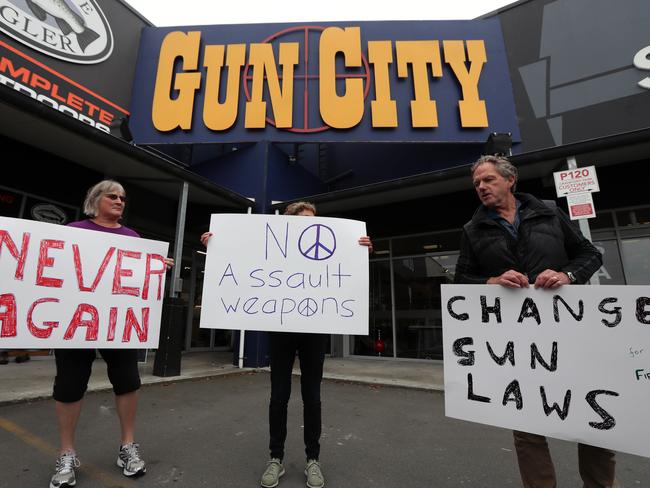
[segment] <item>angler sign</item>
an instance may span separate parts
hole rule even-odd
[[[484,142],[490,132],[511,132],[516,143],[519,139],[504,47],[498,19],[476,21],[361,22],[317,24],[269,24],[158,28],[144,28],[142,36],[134,88],[130,128],[138,144],[267,141],[370,141]]]
[[[95,0],[0,0],[0,30],[22,43],[47,55],[73,63],[90,64],[102,62],[111,55],[113,48],[113,37],[109,23]]]

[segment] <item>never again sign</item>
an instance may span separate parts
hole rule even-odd
[[[368,335],[368,249],[358,244],[358,239],[366,233],[364,222],[341,219],[297,216],[214,214],[211,219],[210,230],[214,235],[209,240],[204,279],[200,326],[205,328]]]
[[[647,408],[650,395],[650,286],[566,286],[556,290],[510,290],[496,285],[443,285],[442,300],[446,416],[564,439],[650,457],[650,425],[647,421]]]
[[[12,349],[27,348],[156,348],[158,342],[166,269],[164,259],[168,249],[167,243],[26,220],[0,217],[0,348]]]

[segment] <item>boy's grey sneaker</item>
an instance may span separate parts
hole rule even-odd
[[[141,459],[139,451],[139,444],[134,443],[130,443],[123,446],[121,446],[117,460],[117,466],[123,469],[123,474],[128,477],[138,476],[146,473],[146,465],[145,461]]]
[[[307,487],[312,488],[320,488],[324,487],[325,483],[324,477],[322,473],[320,463],[316,460],[312,459],[307,461],[305,472],[306,478],[307,478],[306,483]]]
[[[264,488],[273,488],[278,486],[280,477],[285,474],[285,470],[280,459],[278,458],[273,458],[267,462],[267,466],[262,476],[261,481],[261,486]]]
[[[80,463],[74,452],[68,452],[61,454],[56,463],[55,472],[51,479],[49,486],[51,488],[63,488],[75,486],[76,482],[75,469],[79,467]]]

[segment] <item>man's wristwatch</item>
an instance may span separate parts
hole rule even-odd
[[[571,284],[575,283],[577,280],[577,279],[574,274],[570,271],[566,271],[565,273],[569,279]]]

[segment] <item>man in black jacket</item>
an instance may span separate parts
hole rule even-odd
[[[481,203],[471,219],[463,228],[460,254],[456,268],[455,283],[496,284],[511,288],[527,288],[531,283],[537,288],[555,289],[563,285],[586,283],[602,264],[602,255],[570,222],[566,214],[552,203],[545,203],[529,194],[515,192],[518,171],[507,159],[494,156],[483,156],[471,168],[473,183]],[[545,437],[536,434],[514,431],[514,438],[522,481],[525,488],[555,488],[557,484],[555,473]],[[613,488],[619,486],[615,479],[615,453],[609,450],[579,443],[579,469],[585,488]]]

